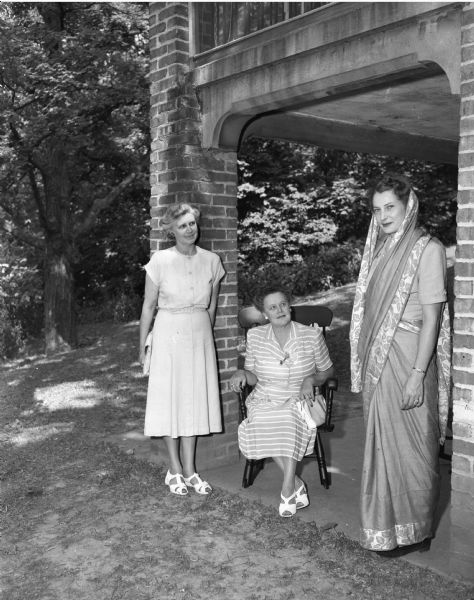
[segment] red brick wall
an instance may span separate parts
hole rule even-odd
[[[237,307],[237,284],[236,277],[237,255],[237,199],[237,153],[202,148],[201,112],[198,95],[193,85],[189,46],[190,22],[187,2],[150,4],[150,23],[151,147],[151,251],[164,247],[164,238],[159,229],[159,220],[168,204],[180,201],[190,202],[200,208],[202,215],[200,245],[221,255],[227,274],[221,287],[215,330],[215,337],[218,356],[225,433],[200,439],[198,443],[197,468],[227,463],[238,458],[236,429],[238,416],[236,396],[227,390],[227,380],[236,367]]]
[[[454,394],[453,405],[453,446],[451,516],[452,529],[451,538],[452,570],[466,577],[471,577],[474,564],[474,344],[474,122],[474,3],[468,3],[463,9],[461,48],[461,99],[457,231],[457,241],[455,276],[455,305],[453,367]]]

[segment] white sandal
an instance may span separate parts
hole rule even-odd
[[[212,488],[207,481],[203,481],[197,473],[195,473],[188,478],[184,477],[184,482],[186,486],[194,488],[195,492],[202,495],[207,495],[212,492]],[[195,479],[197,480],[194,484],[191,480]]]
[[[302,482],[301,481],[301,485],[298,490],[295,491],[296,501],[296,509],[298,510],[307,507],[309,504],[309,500],[306,487],[304,483]]]
[[[180,496],[184,496],[188,494],[188,491],[184,481],[183,475],[179,473],[173,475],[168,469],[165,479],[165,484],[169,486],[170,492],[176,495]],[[171,483],[172,478],[176,480],[176,483]]]
[[[296,498],[296,493],[293,493],[290,497],[286,498],[281,493],[281,498],[282,502],[280,502],[279,509],[279,513],[281,517],[293,517],[296,513],[296,502],[290,504],[289,501]]]

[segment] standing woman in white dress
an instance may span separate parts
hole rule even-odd
[[[140,322],[140,364],[144,363],[146,338],[151,326],[156,307],[158,308],[154,323],[144,432],[146,436],[164,437],[169,455],[169,467],[165,481],[171,493],[184,496],[190,487],[200,494],[209,494],[212,490],[211,486],[200,478],[195,468],[196,436],[220,432],[222,425],[216,357],[213,332],[220,281],[225,273],[219,256],[197,246],[199,211],[188,204],[180,203],[169,206],[161,222],[162,228],[175,243],[173,247],[155,252],[145,267],[146,273],[145,293]]]

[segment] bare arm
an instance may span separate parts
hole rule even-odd
[[[405,410],[411,409],[422,405],[423,401],[423,382],[427,368],[433,355],[436,346],[439,330],[440,316],[444,303],[437,303],[433,304],[422,304],[423,323],[419,337],[417,353],[414,365],[418,370],[412,370],[403,391],[401,408]]]
[[[237,392],[247,384],[250,386],[255,386],[259,379],[253,371],[243,368],[245,369],[237,369],[230,379],[230,386],[232,390]],[[246,365],[254,367],[255,366],[254,355],[254,344],[252,334],[250,331],[247,338],[246,351]]]
[[[139,327],[140,340],[139,343],[139,360],[140,364],[144,364],[145,350],[145,343],[152,321],[157,302],[158,294],[158,287],[154,284],[149,275],[146,275],[145,291]]]
[[[258,378],[253,372],[246,369],[238,369],[232,376],[230,382],[230,386],[233,391],[238,391],[246,385],[253,386],[258,382]]]
[[[212,289],[210,304],[207,310],[209,314],[211,322],[211,325],[214,326],[215,322],[217,306],[218,295],[219,293],[220,284],[218,282]]]
[[[314,397],[314,388],[322,385],[330,378],[334,376],[334,367],[332,366],[324,371],[320,371],[306,377],[304,379],[301,385],[299,396],[301,400],[302,399],[309,400],[311,404]]]

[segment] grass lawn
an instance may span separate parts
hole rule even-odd
[[[82,344],[77,350],[52,357],[35,356],[0,366],[1,453],[0,464],[0,596],[5,600],[173,600],[228,599],[232,600],[351,599],[463,600],[474,599],[473,588],[396,559],[384,561],[363,550],[335,530],[319,531],[316,525],[295,519],[281,520],[274,509],[248,501],[217,488],[209,499],[192,494],[183,499],[170,495],[163,484],[163,470],[123,452],[104,440],[111,434],[142,428],[147,380],[141,376],[136,361],[137,323],[123,325],[101,324],[82,329]]]

